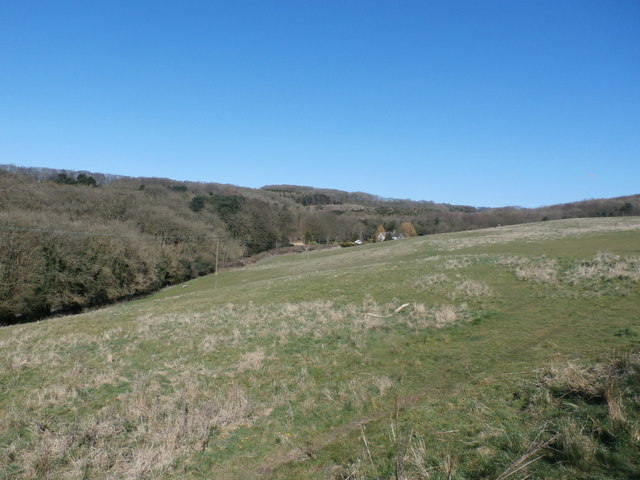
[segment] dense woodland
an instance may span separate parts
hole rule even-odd
[[[247,257],[269,251],[287,251],[292,243],[329,244],[373,240],[378,232],[410,231],[422,235],[565,218],[640,214],[640,195],[610,199],[592,200],[533,209],[513,207],[484,208],[380,198],[369,194],[298,186],[282,185],[251,189],[222,184],[182,182],[153,178],[131,178],[85,172],[74,172],[0,165],[0,322],[5,324],[26,321],[57,313],[75,311],[154,291],[161,287],[213,272],[217,268],[242,265]]]

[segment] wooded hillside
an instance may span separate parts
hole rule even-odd
[[[640,196],[582,202],[536,209],[510,207],[491,209],[379,198],[369,194],[284,185],[252,189],[220,184],[183,182],[153,178],[131,178],[100,174],[2,166],[0,170],[0,323],[14,323],[42,317],[53,313],[74,311],[153,291],[163,286],[213,272],[216,266],[239,265],[244,257],[286,246],[295,241],[327,243],[373,240],[377,230],[401,232],[409,223],[417,235],[422,235],[571,217],[631,215],[640,213]]]

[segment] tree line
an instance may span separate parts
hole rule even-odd
[[[166,179],[117,177],[86,172],[44,171],[37,169],[9,170],[0,166],[0,323],[15,323],[44,317],[50,314],[75,311],[151,292],[168,285],[213,272],[216,268],[243,264],[246,257],[281,248],[298,241],[316,244],[352,244],[375,240],[380,231],[404,236],[423,235],[573,217],[635,215],[640,214],[640,196],[586,201],[534,209],[511,207],[489,209],[403,200],[386,200],[369,194],[291,186],[273,186],[255,189],[212,183],[178,182]]]

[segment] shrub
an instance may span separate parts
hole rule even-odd
[[[206,197],[204,197],[199,195],[194,197],[193,197],[190,203],[189,208],[194,212],[198,212],[202,210],[204,208],[205,204]]]

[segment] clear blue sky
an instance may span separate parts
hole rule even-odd
[[[483,206],[537,206],[583,199],[640,193],[640,0],[426,1],[379,0],[188,1],[138,0],[74,1],[1,0],[0,5],[0,163],[226,183],[252,187],[284,183],[369,192],[380,196]]]

